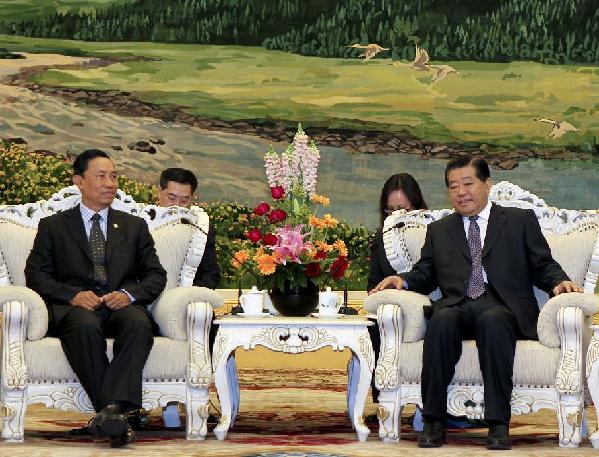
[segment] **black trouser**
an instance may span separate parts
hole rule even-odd
[[[430,319],[424,341],[421,393],[423,402],[423,413],[426,419],[447,421],[447,388],[454,375],[456,364],[459,360],[462,352],[462,340],[475,339],[484,383],[485,420],[509,424],[511,413],[510,400],[513,386],[512,377],[516,343],[519,333],[516,319],[511,311],[494,292],[489,290],[476,300],[466,298],[461,304],[436,310]]]
[[[380,334],[380,330],[378,326],[378,321],[375,319],[368,319],[375,324],[367,327],[368,332],[371,340],[374,353],[374,365],[376,370],[376,365],[378,361],[380,350],[381,338]],[[375,377],[373,372],[371,384],[372,399],[374,403],[378,403],[379,390],[375,387]]]
[[[145,309],[133,304],[116,311],[103,307],[92,312],[79,307],[74,307],[58,322],[57,335],[61,341],[66,357],[88,395],[96,411],[99,411],[110,402],[117,401],[140,409],[142,402],[142,372],[153,344],[154,323]],[[109,363],[106,353],[106,337],[114,339],[113,349],[114,359]]]

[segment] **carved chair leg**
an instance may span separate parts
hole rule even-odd
[[[186,415],[186,424],[187,440],[204,440],[207,434],[207,424],[209,413],[209,392],[207,388],[199,388],[188,385],[187,388]]]
[[[10,442],[23,442],[24,438],[25,412],[26,414],[27,405],[25,400],[24,391],[20,390],[15,392],[13,391],[7,395],[3,395],[1,411],[3,418],[2,440],[3,439]]]
[[[558,409],[559,437],[559,446],[571,448],[579,446],[581,439],[581,426],[583,418],[583,412],[582,395],[571,395],[561,394],[559,397]]]
[[[379,405],[377,413],[379,421],[379,438],[385,442],[397,442],[400,440],[401,426],[401,415],[403,408],[400,404],[400,392],[399,389],[391,391],[380,390],[378,399]]]

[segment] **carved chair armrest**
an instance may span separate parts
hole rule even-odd
[[[4,317],[5,320],[9,319],[22,319],[26,330],[24,337],[29,340],[38,340],[44,337],[48,330],[48,313],[47,308],[42,298],[35,292],[27,287],[17,286],[0,286],[0,306],[12,302],[16,302],[23,303],[28,312],[24,313],[19,311],[19,307],[9,306]]]
[[[537,324],[537,329],[539,340],[543,345],[550,347],[562,347],[562,342],[559,327],[558,313],[563,308],[567,308],[571,307],[580,309],[583,316],[589,317],[598,312],[599,312],[599,297],[593,294],[577,293],[564,293],[553,297],[547,301],[540,312]]]
[[[178,287],[165,291],[158,299],[155,303],[152,309],[153,316],[160,329],[161,335],[178,340],[188,340],[188,305],[192,303],[206,303],[212,309],[217,308],[223,305],[224,301],[223,297],[214,290],[203,287],[193,287]],[[210,327],[211,320],[207,325],[208,330]]]
[[[383,305],[394,305],[399,307],[401,311],[397,322],[390,317],[391,320],[383,322],[379,320],[379,328],[382,325],[399,325],[402,334],[400,342],[415,342],[423,339],[426,329],[426,323],[423,310],[424,306],[431,306],[430,299],[426,296],[415,292],[402,290],[388,289],[376,293],[367,297],[364,303],[364,308],[369,312],[375,314]],[[383,340],[383,330],[381,327],[381,340]]]

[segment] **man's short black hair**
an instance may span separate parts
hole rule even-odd
[[[165,190],[168,186],[168,183],[172,181],[177,183],[191,186],[192,194],[196,191],[198,184],[197,178],[192,171],[186,169],[180,168],[168,168],[161,172],[160,179],[160,187]]]
[[[481,157],[463,156],[449,161],[446,167],[445,172],[445,182],[447,187],[449,187],[448,174],[451,170],[462,168],[472,165],[474,167],[476,172],[476,176],[479,180],[483,182],[487,181],[490,177],[490,171],[489,166],[485,159]]]
[[[107,153],[101,150],[97,149],[88,149],[79,154],[74,160],[73,165],[74,175],[78,175],[83,176],[83,174],[88,168],[89,162],[94,159],[99,157],[106,158],[111,160]]]

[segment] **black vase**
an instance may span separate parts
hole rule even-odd
[[[302,287],[298,285],[293,286],[286,280],[283,291],[276,287],[270,292],[270,297],[274,307],[282,316],[306,316],[315,311],[318,306],[318,287],[309,281],[307,287]]]

